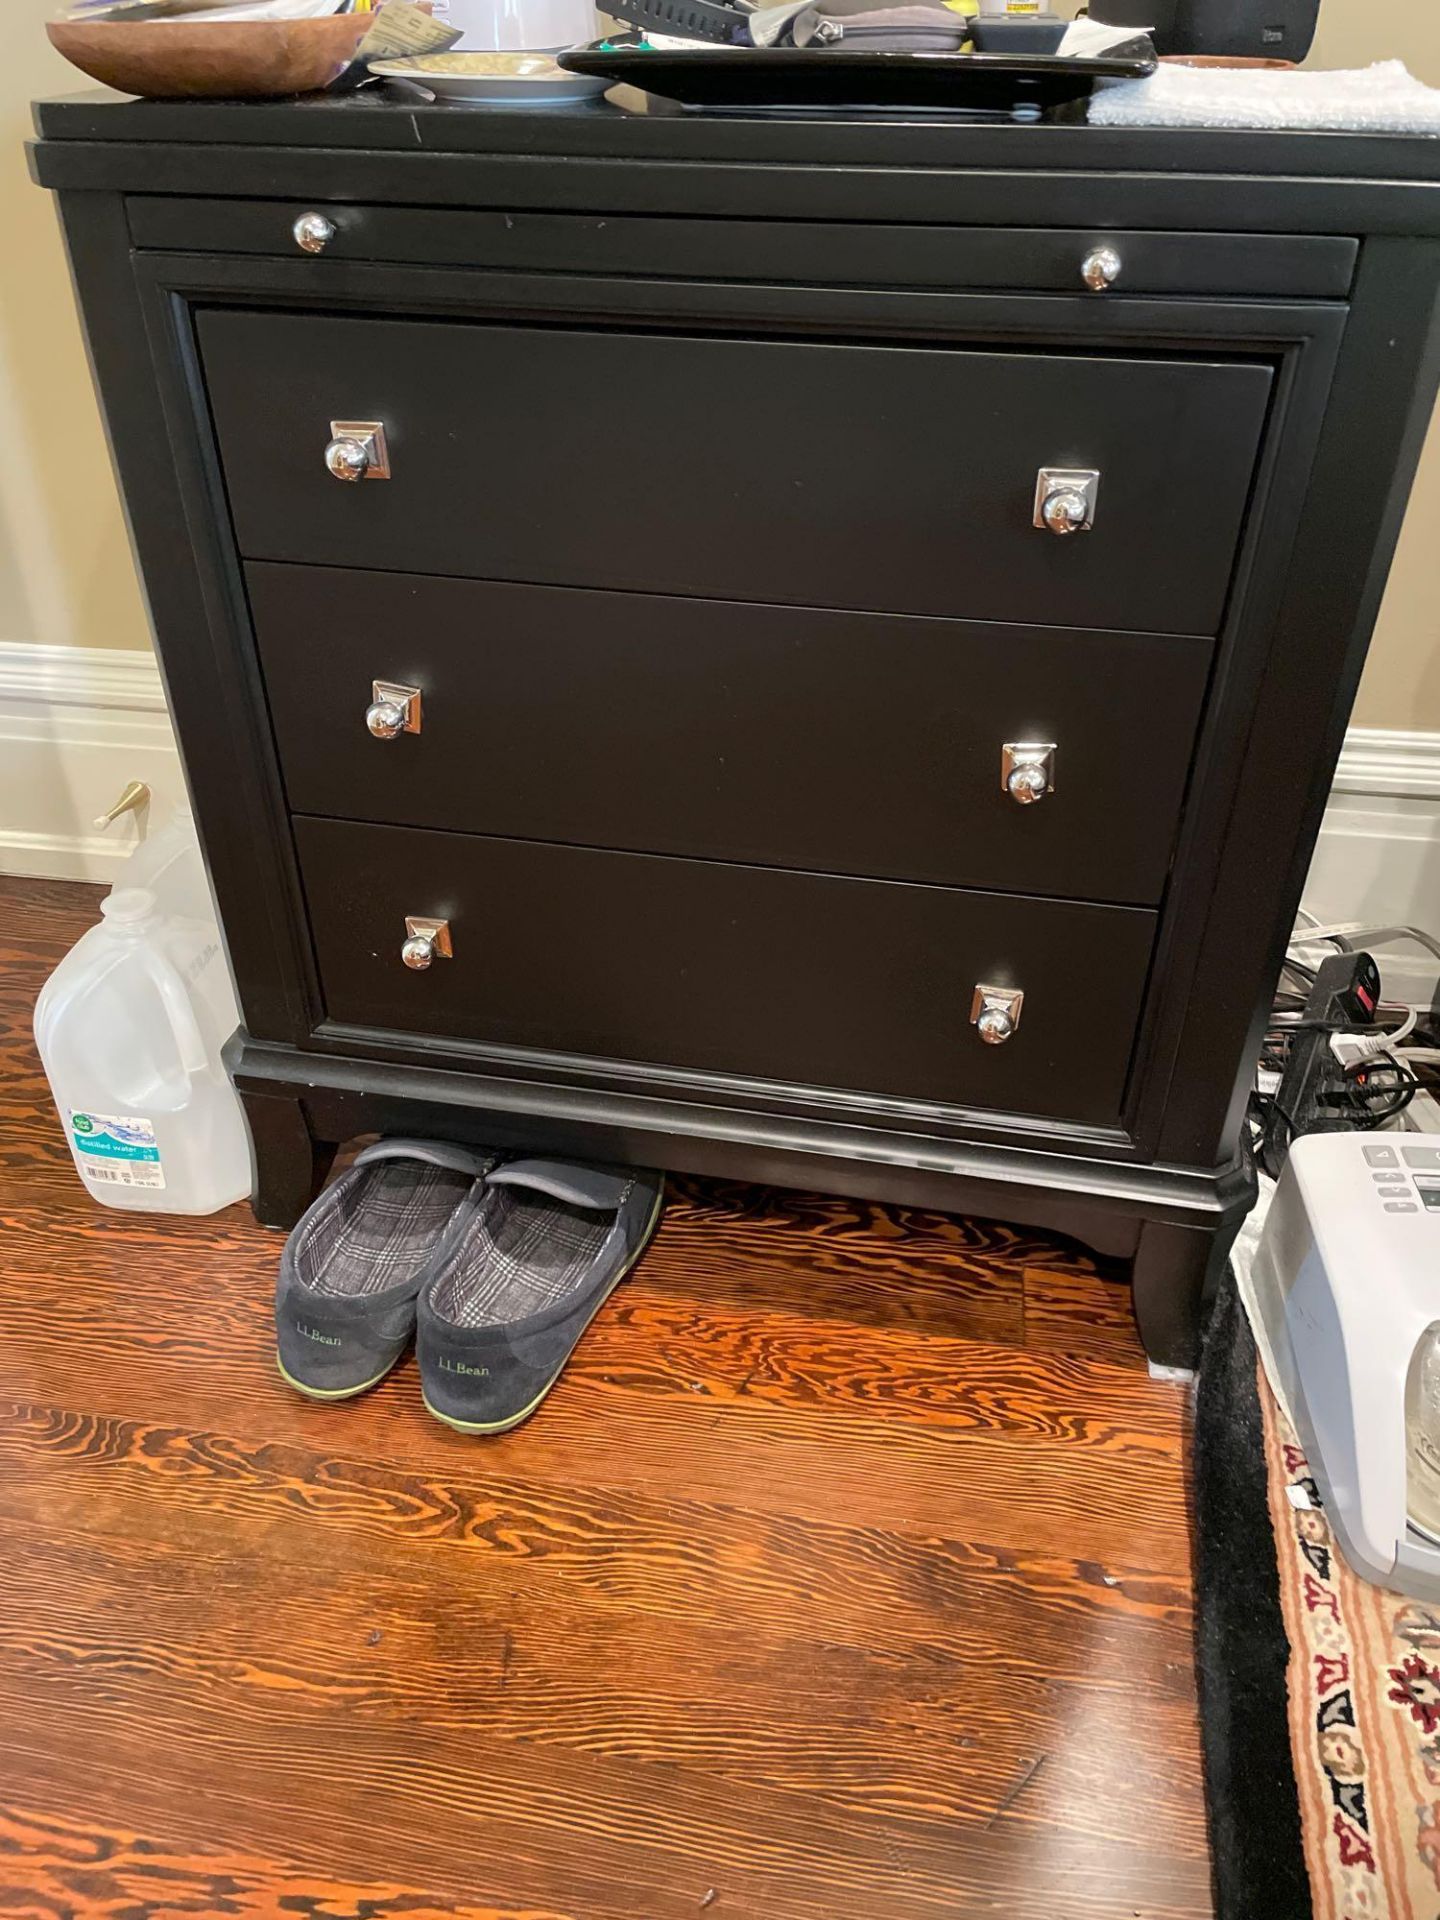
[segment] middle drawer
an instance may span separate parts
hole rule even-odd
[[[1209,668],[1211,643],[1193,638],[1008,626],[252,562],[246,578],[290,807],[312,815],[1130,904],[1155,904],[1163,890]],[[376,738],[366,721],[379,682],[416,691],[418,729]],[[1039,766],[1045,791],[1033,799],[1034,780],[1010,778],[1022,766]]]

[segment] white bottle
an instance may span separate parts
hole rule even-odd
[[[34,1014],[37,1045],[78,1170],[90,1196],[113,1208],[183,1214],[211,1213],[248,1195],[251,1185],[249,1144],[241,1110],[219,1055],[235,1024],[233,993],[213,920],[163,915],[151,891],[131,887],[113,892],[102,904],[103,921],[79,940],[43,988]]]

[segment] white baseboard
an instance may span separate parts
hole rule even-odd
[[[1406,796],[1440,803],[1440,733],[1351,727],[1347,734],[1333,787],[1335,794],[1360,794],[1370,796]]]
[[[1352,728],[1346,742],[1305,891],[1305,907],[1326,924],[1413,925],[1440,936],[1440,733],[1412,733]],[[1394,945],[1376,949],[1387,994],[1402,1000],[1430,997],[1440,965],[1419,946]]]
[[[140,835],[136,818],[127,815],[102,832],[92,825],[132,779],[145,782],[154,794],[148,824],[157,825],[186,794],[155,658],[137,651],[0,643],[0,873],[111,883]]]

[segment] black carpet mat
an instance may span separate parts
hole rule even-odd
[[[1267,1500],[1264,1438],[1256,1375],[1256,1346],[1230,1274],[1217,1295],[1204,1340],[1197,1390],[1195,1444],[1197,1669],[1217,1920],[1311,1920],[1312,1906],[1305,1863],[1287,1714],[1286,1670],[1289,1650],[1281,1613],[1275,1547]]]

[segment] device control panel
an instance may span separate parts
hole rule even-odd
[[[1397,1141],[1393,1144],[1377,1142],[1364,1146],[1364,1158],[1369,1167],[1377,1198],[1386,1212],[1394,1214],[1428,1212],[1440,1215],[1440,1146],[1415,1145]]]

